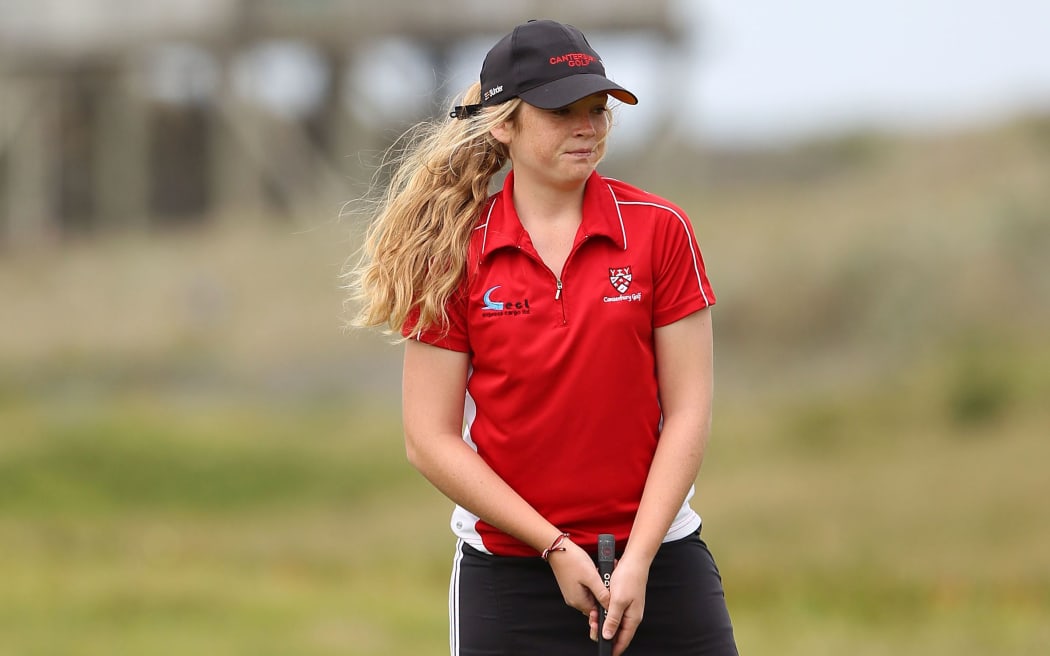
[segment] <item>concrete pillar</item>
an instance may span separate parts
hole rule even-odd
[[[151,177],[150,173],[148,109],[143,95],[136,86],[138,79],[134,74],[135,66],[130,62],[127,67],[115,67],[104,76],[98,90],[98,104],[94,123],[95,137],[92,161],[96,222],[102,230],[146,230],[151,222],[149,204]]]
[[[371,150],[378,150],[375,135],[349,111],[348,104],[350,82],[349,71],[351,61],[347,53],[333,49],[326,52],[326,59],[329,69],[330,80],[329,89],[321,109],[321,119],[324,125],[323,132],[327,139],[324,149],[331,167],[333,186],[329,191],[334,192],[339,203],[361,196],[367,191],[367,184],[371,177],[374,157],[365,155]]]
[[[56,221],[56,146],[58,87],[56,80],[42,76],[32,80],[18,77],[8,77],[4,105],[8,123],[3,131],[9,135],[6,151],[6,206],[0,214],[5,216],[3,241],[15,248],[54,239],[58,236]]]
[[[224,220],[240,220],[246,217],[258,217],[264,208],[265,190],[258,166],[247,146],[249,140],[266,138],[260,134],[255,114],[257,110],[235,93],[233,75],[233,50],[218,55],[222,78],[215,98],[210,133],[210,202],[212,213]]]
[[[11,142],[17,129],[14,98],[13,79],[4,69],[0,67],[0,250],[4,247],[8,239],[7,235],[9,198],[8,171],[11,165],[9,150]]]

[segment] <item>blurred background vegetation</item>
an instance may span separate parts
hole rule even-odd
[[[382,34],[409,41],[445,73],[461,55],[447,44],[505,29],[531,14],[555,16],[610,39],[659,41],[662,48],[687,48],[692,38],[668,2],[632,9],[628,3],[566,3],[520,2],[451,26],[423,6],[399,16],[356,2],[186,2],[179,7],[95,1],[78,5],[0,1],[0,403],[0,655],[447,654],[447,584],[453,546],[447,523],[450,505],[405,463],[399,423],[399,349],[378,333],[345,332],[340,272],[359,244],[364,221],[358,204],[380,151],[415,118],[441,110],[457,87],[438,75],[410,117],[355,103],[377,51],[362,46]],[[673,199],[691,213],[716,291],[717,392],[714,432],[695,500],[723,574],[742,654],[1044,654],[1050,642],[1050,485],[1045,474],[1050,423],[1050,115],[1028,110],[1000,120],[932,130],[857,129],[746,147],[685,139],[673,132],[633,133],[624,108],[622,140],[602,169]],[[329,80],[302,106],[269,102],[273,57],[327,64]]]

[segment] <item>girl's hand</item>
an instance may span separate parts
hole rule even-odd
[[[624,558],[618,561],[610,581],[610,600],[607,611],[603,634],[606,640],[613,640],[613,656],[618,656],[623,653],[632,640],[643,617],[649,568],[649,564],[636,561],[625,554]],[[591,639],[597,641],[598,632],[598,613],[597,609],[589,615]]]
[[[605,587],[590,556],[579,546],[567,539],[561,542],[566,551],[557,551],[550,554],[548,561],[555,576],[566,604],[578,610],[586,617],[596,617],[599,604],[607,608],[610,601],[610,590]]]

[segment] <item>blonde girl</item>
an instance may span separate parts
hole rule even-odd
[[[454,655],[592,655],[595,641],[610,641],[613,654],[650,655],[737,654],[719,572],[700,534],[701,518],[690,504],[710,429],[712,386],[711,306],[716,302],[691,224],[681,207],[598,172],[610,127],[609,98],[635,105],[636,96],[606,77],[603,62],[577,28],[545,19],[518,25],[488,51],[479,78],[448,116],[406,143],[370,229],[363,259],[352,275],[358,325],[386,327],[404,337],[403,416],[408,460],[455,505],[450,524],[457,541],[450,588],[450,652]],[[599,533],[615,536],[617,565],[606,585],[594,567]],[[499,191],[490,195],[489,184],[508,162],[511,167]],[[599,607],[608,613],[599,626]]]

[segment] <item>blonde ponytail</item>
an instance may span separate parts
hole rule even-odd
[[[447,329],[446,304],[465,274],[468,241],[487,197],[490,180],[503,168],[509,157],[505,146],[490,136],[491,127],[513,118],[521,100],[514,99],[462,120],[449,118],[415,125],[388,152],[385,165],[394,171],[374,214],[365,240],[361,259],[348,274],[351,301],[361,304],[351,324],[362,327],[383,327],[386,332],[399,334],[417,309],[418,318],[407,337],[413,338],[429,328]],[[480,84],[475,83],[461,96],[463,105],[480,103]]]

